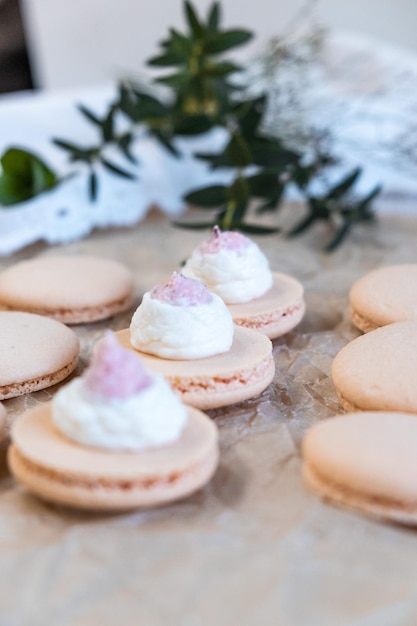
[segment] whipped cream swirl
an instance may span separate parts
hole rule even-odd
[[[146,448],[168,444],[178,439],[187,421],[187,410],[165,380],[161,376],[146,372],[139,357],[131,351],[121,347],[111,332],[107,332],[103,340],[97,344],[91,365],[82,377],[75,379],[58,391],[52,402],[52,418],[55,425],[65,436],[81,444],[114,450],[123,450],[134,451]]]
[[[218,226],[215,226],[210,237],[195,248],[182,270],[184,275],[200,280],[207,285],[208,289],[219,296],[228,304],[244,303],[261,296],[271,288],[273,281],[273,276],[266,258],[256,243],[239,233],[230,231],[221,232]]]
[[[165,285],[159,285],[144,294],[142,302],[132,317],[130,329],[132,346],[139,350],[162,358],[183,360],[204,358],[229,351],[233,341],[234,328],[231,315],[221,298],[211,292],[199,281],[175,273]]]

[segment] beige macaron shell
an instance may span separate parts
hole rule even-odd
[[[333,362],[331,371],[334,384],[345,407],[349,409],[417,412],[417,320],[388,325],[357,338],[348,344],[338,353]]]
[[[351,307],[353,323],[366,333],[378,327],[401,321],[417,320],[417,264],[402,264],[377,269],[370,272],[356,282],[351,289],[349,297]]]
[[[29,313],[0,311],[0,396],[2,391],[9,386],[28,381],[40,382],[39,388],[43,387],[41,379],[58,372],[69,365],[75,368],[79,350],[79,340],[73,331],[61,323],[46,317]],[[3,398],[9,397],[3,393]]]
[[[235,323],[261,332],[271,339],[278,337],[293,329],[301,320],[305,311],[305,306],[303,298],[304,290],[300,282],[290,276],[280,273],[273,273],[273,286],[262,296],[246,303],[236,304],[229,304],[228,307]]]
[[[94,308],[99,309],[118,302],[123,307],[129,306],[133,289],[133,276],[129,269],[117,262],[101,258],[89,257],[61,256],[63,257],[45,257],[22,262],[12,266],[0,273],[0,305],[17,310],[24,310],[39,313],[62,313]]]
[[[188,407],[188,421],[178,440],[168,445],[135,452],[112,451],[80,445],[63,436],[54,426],[51,417],[51,404],[47,403],[29,410],[17,419],[13,425],[11,435],[13,444],[9,453],[9,462],[12,472],[30,489],[42,497],[59,503],[93,509],[120,509],[141,506],[152,506],[188,495],[205,484],[215,471],[218,460],[217,429],[214,423],[198,410]]]
[[[270,340],[265,336],[253,330],[236,326],[232,347],[228,352],[201,359],[187,360],[178,360],[164,359],[135,350],[131,345],[129,329],[117,332],[116,336],[122,346],[138,353],[143,361],[146,368],[166,377],[175,389],[180,392],[184,402],[202,409],[209,409],[216,408],[254,397],[263,391],[272,381],[275,371],[275,366],[272,355],[272,345]]]
[[[336,502],[405,523],[417,524],[417,484],[414,478],[417,474],[417,415],[401,413],[373,412],[349,414],[320,422],[309,430],[303,442],[304,474],[307,483],[322,496]]]

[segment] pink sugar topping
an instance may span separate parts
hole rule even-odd
[[[209,303],[213,300],[212,296],[210,292],[202,282],[198,280],[186,277],[184,275],[174,272],[172,276],[166,284],[155,286],[151,291],[151,298],[165,302],[175,306],[181,306],[186,307]]]
[[[83,378],[88,391],[108,399],[124,399],[137,394],[151,385],[152,381],[151,377],[145,370],[139,357],[131,351],[124,348],[120,345],[112,332],[106,331],[105,335],[98,343],[95,349],[91,364],[85,372]]]
[[[198,251],[203,254],[215,254],[222,250],[229,250],[236,251],[238,254],[243,252],[250,244],[250,240],[240,233],[232,231],[226,231],[222,232],[216,224],[213,229],[212,233],[209,238],[202,242],[197,248]]]

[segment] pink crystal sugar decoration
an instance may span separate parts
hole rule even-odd
[[[200,243],[196,250],[203,254],[215,254],[222,250],[230,250],[239,253],[243,252],[250,244],[250,240],[240,233],[232,231],[226,231],[222,232],[216,224],[213,229],[212,233],[209,238]]]
[[[168,303],[175,306],[182,306],[187,307],[210,303],[213,299],[211,293],[201,281],[186,277],[181,274],[174,272],[172,276],[166,284],[155,286],[151,291],[151,297],[160,301]]]
[[[88,391],[108,399],[124,399],[141,392],[152,384],[152,378],[146,371],[139,357],[133,352],[121,346],[111,331],[106,331],[104,337],[98,342],[90,365],[85,372],[83,378]]]

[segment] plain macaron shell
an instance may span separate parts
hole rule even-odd
[[[356,282],[350,290],[349,298],[351,309],[352,323],[365,333],[382,326],[400,321],[417,320],[417,264],[402,264],[393,266],[383,267],[370,272]]]
[[[124,510],[140,507],[156,506],[185,497],[204,486],[215,472],[218,462],[218,435],[216,425],[205,414],[188,406],[188,421],[178,440],[170,444],[136,452],[115,451],[79,445],[62,435],[53,424],[51,416],[51,403],[46,403],[27,411],[16,419],[11,428],[12,445],[9,449],[9,465],[12,472],[27,488],[46,500],[78,508],[94,510]]]
[[[134,285],[133,276],[129,269],[117,262],[101,258],[85,256],[57,256],[55,257],[43,257],[21,262],[12,266],[0,273],[0,305],[7,309],[26,311],[49,316],[65,323],[84,323],[104,319],[131,306]]]
[[[204,410],[217,408],[246,400],[260,394],[271,382],[274,376],[275,368],[272,352],[272,343],[267,337],[253,330],[235,326],[232,348],[227,352],[206,358],[190,360],[180,360],[164,359],[135,350],[130,341],[130,330],[126,329],[116,333],[117,338],[123,347],[134,351],[139,354],[146,368],[165,377],[176,391],[180,393],[183,402]]]
[[[75,369],[77,362],[79,350],[79,340],[73,331],[63,324],[50,318],[29,313],[0,311],[0,399],[10,398],[47,387],[61,381]]]
[[[281,336],[293,329],[302,319],[305,313],[304,290],[300,282],[290,276],[280,273],[273,273],[273,286],[263,295],[246,303],[238,304],[229,304],[228,306],[235,324],[256,330],[271,339]]]
[[[375,412],[362,412],[343,415],[322,421],[311,428],[304,438],[302,449],[304,462],[303,475],[308,485],[323,498],[341,505],[402,523],[413,525],[417,524],[417,442],[417,415],[401,413]]]
[[[417,412],[417,320],[407,322],[400,322],[383,327],[355,339],[344,347],[336,356],[333,362],[331,372],[334,384],[338,392],[341,403],[348,410],[371,410]]]

